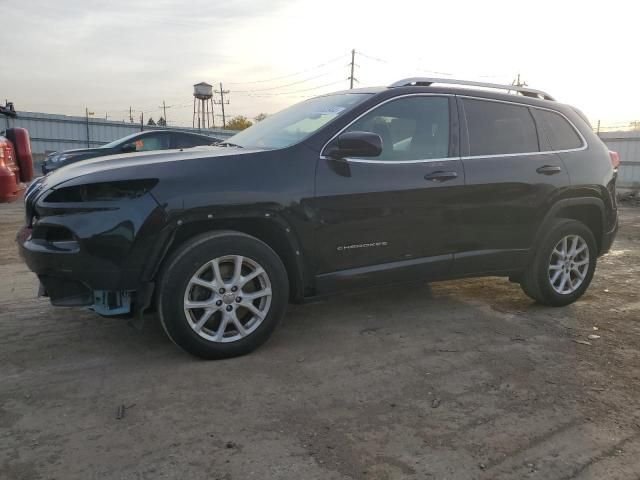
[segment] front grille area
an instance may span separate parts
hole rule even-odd
[[[73,241],[74,237],[71,231],[65,227],[56,225],[41,225],[35,224],[33,227],[32,239],[37,240],[43,240],[50,243],[69,241]]]

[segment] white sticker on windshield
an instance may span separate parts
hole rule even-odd
[[[332,107],[328,107],[322,110],[313,113],[312,115],[329,115],[333,114],[335,115],[339,114],[346,109],[344,108],[346,107],[338,106],[334,106]]]

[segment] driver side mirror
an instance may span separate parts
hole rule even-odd
[[[125,143],[121,148],[121,152],[124,153],[131,153],[136,151],[136,147],[134,143]]]
[[[327,156],[333,159],[342,159],[346,157],[374,157],[379,156],[382,152],[383,146],[381,137],[377,134],[369,132],[359,131],[355,131],[342,134],[338,136],[336,144],[327,152]]]

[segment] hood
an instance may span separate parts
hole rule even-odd
[[[104,156],[70,164],[52,172],[43,179],[43,188],[50,188],[80,177],[91,176],[102,177],[102,173],[108,173],[110,177],[118,174],[118,170],[122,170],[123,178],[129,179],[135,177],[141,178],[154,176],[154,171],[159,165],[179,169],[181,163],[212,158],[238,156],[265,151],[258,149],[247,149],[232,147],[201,146],[182,150],[168,150],[121,154]]]

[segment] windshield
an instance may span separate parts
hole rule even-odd
[[[140,135],[140,131],[135,133],[131,134],[122,138],[117,139],[104,145],[100,146],[100,148],[111,148],[116,147],[127,142],[129,140],[139,135]]]
[[[318,97],[307,100],[290,107],[264,119],[253,126],[229,138],[228,143],[247,148],[257,148],[270,149],[283,148],[299,142],[338,117],[350,108],[368,98],[370,94],[360,93],[347,93]]]

